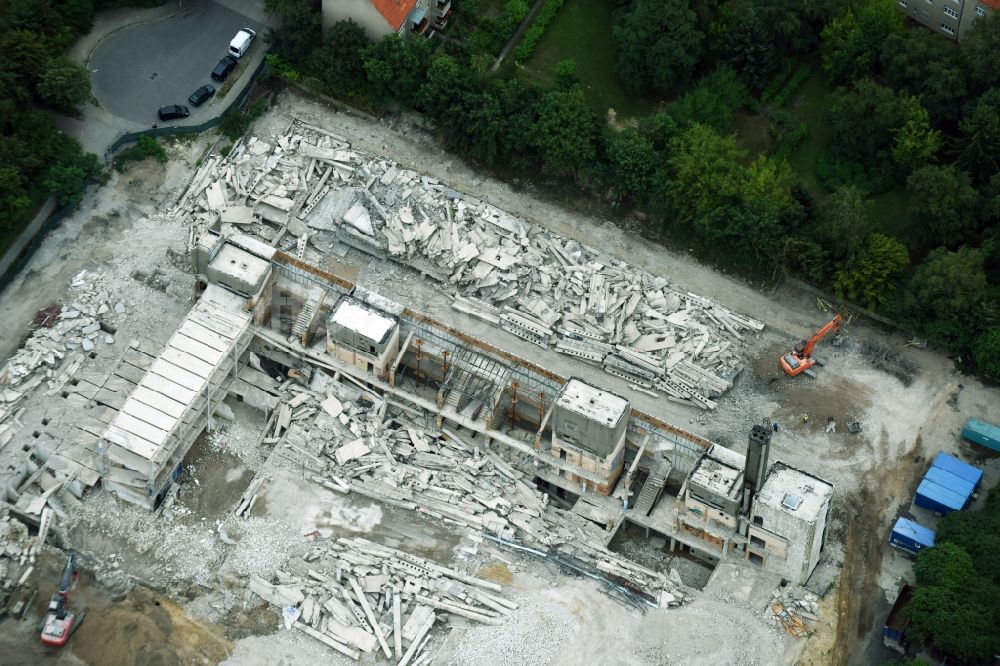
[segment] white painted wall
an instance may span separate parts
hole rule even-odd
[[[369,0],[322,0],[322,14],[324,30],[333,24],[341,20],[352,19],[364,29],[369,39],[375,41],[393,32],[392,28]]]

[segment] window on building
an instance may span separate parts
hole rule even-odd
[[[947,16],[954,19],[958,19],[959,15],[957,11],[950,7],[944,7],[943,13]]]
[[[927,5],[933,5],[934,3],[934,1],[932,0],[925,0]]]
[[[941,31],[947,34],[952,35],[956,34],[954,28],[947,24],[942,23],[940,27]]]
[[[904,8],[908,7],[908,0],[898,0],[898,4],[902,7]]]
[[[751,545],[760,549],[766,549],[766,542],[762,539],[756,536],[750,536],[750,541]]]
[[[987,15],[986,9],[982,6],[977,4],[976,9],[975,7],[976,15],[979,17],[983,17]]]
[[[763,526],[763,518],[760,516],[755,516],[753,519],[753,523],[758,526]]]
[[[374,345],[373,345],[369,345],[369,353],[373,354],[374,356],[376,349]]]

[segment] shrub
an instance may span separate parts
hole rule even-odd
[[[123,171],[127,163],[131,161],[139,161],[151,157],[163,165],[167,160],[167,155],[161,144],[154,137],[147,135],[140,136],[140,137],[135,145],[123,151],[118,155],[114,161],[114,166],[119,172]]]

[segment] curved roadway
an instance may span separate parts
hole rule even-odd
[[[207,83],[213,84],[218,91],[223,84],[211,80],[210,73],[220,59],[227,54],[228,44],[240,28],[249,27],[257,32],[257,39],[230,78],[243,75],[256,67],[266,47],[262,42],[264,25],[215,2],[199,2],[182,12],[168,18],[125,28],[112,33],[95,48],[89,62],[94,95],[106,110],[118,117],[141,125],[164,124],[198,124],[219,113],[231,99],[232,91],[223,100],[215,97],[198,108],[191,107],[186,100],[194,90]],[[190,106],[191,116],[185,120],[160,123],[156,115],[159,108],[171,104]]]

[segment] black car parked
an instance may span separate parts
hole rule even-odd
[[[222,82],[226,80],[231,72],[237,66],[237,59],[232,56],[228,55],[220,60],[211,74],[211,79]]]
[[[187,107],[180,105],[171,105],[160,108],[158,112],[160,120],[163,121],[189,117],[190,113]]]
[[[201,105],[209,99],[216,91],[213,85],[207,84],[198,89],[189,96],[189,103],[194,106],[197,107]]]

